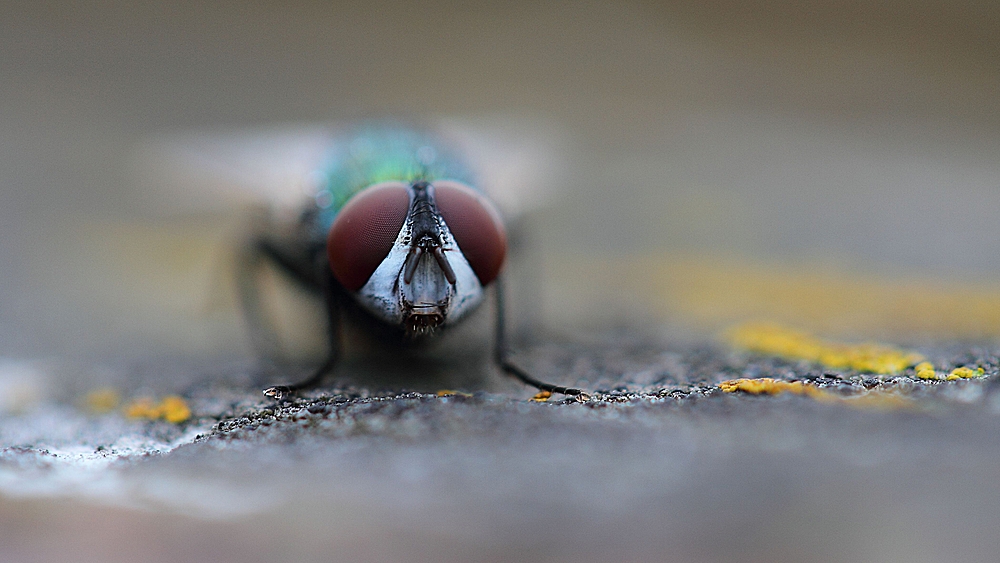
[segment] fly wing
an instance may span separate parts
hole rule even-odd
[[[475,118],[445,118],[438,123],[438,131],[465,152],[476,171],[480,188],[499,206],[504,216],[511,219],[531,210],[551,204],[564,188],[569,141],[568,135],[555,123],[546,119],[506,116],[487,116]]]
[[[148,210],[168,214],[219,212],[225,213],[248,204],[264,204],[285,208],[299,207],[313,188],[312,174],[333,141],[332,129],[325,125],[294,125],[168,133],[146,139],[137,144],[132,153],[129,166],[137,185],[144,187],[137,196]]]
[[[325,163],[331,149],[350,128],[318,124],[290,124],[278,126],[165,133],[139,142],[132,152],[128,168],[141,192],[135,194],[144,209],[165,214],[229,212],[249,204],[264,204],[281,209],[299,209],[317,190],[317,172]],[[515,218],[527,211],[548,204],[559,191],[568,144],[567,138],[556,125],[544,120],[498,116],[474,118],[446,118],[423,124],[461,152],[474,172],[478,187],[496,203],[507,218]]]

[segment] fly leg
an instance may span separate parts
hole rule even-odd
[[[267,313],[260,289],[260,272],[265,262],[270,262],[300,285],[320,293],[315,266],[307,245],[303,244],[295,237],[277,236],[271,232],[270,221],[265,217],[254,217],[252,227],[253,235],[243,246],[237,258],[236,284],[242,312],[253,348],[270,364],[281,363],[282,355],[280,341],[271,318]]]
[[[322,260],[325,273],[323,277],[323,291],[326,307],[328,326],[328,356],[322,365],[312,374],[308,378],[292,384],[269,387],[263,391],[264,395],[279,401],[283,401],[295,392],[315,387],[323,381],[324,377],[335,367],[340,355],[340,324],[339,320],[340,302],[340,293],[336,282],[328,266]]]
[[[238,257],[237,264],[237,288],[241,309],[254,351],[270,363],[280,361],[282,355],[280,341],[271,320],[266,313],[260,294],[259,273],[264,260],[269,255],[265,250],[267,244],[263,238],[248,244]]]
[[[519,380],[523,383],[536,388],[544,392],[555,393],[578,397],[584,400],[589,396],[581,389],[560,386],[544,382],[534,378],[519,367],[511,362],[509,358],[509,351],[506,344],[504,288],[502,277],[498,277],[494,282],[496,317],[494,359],[498,366],[507,374]]]
[[[259,286],[260,267],[266,262],[270,262],[297,284],[305,289],[323,295],[326,304],[330,353],[323,365],[307,379],[293,384],[268,388],[264,393],[279,400],[298,390],[314,386],[334,367],[339,355],[339,286],[334,280],[322,248],[294,232],[278,235],[274,233],[266,219],[257,219],[254,230],[255,234],[245,246],[238,260],[237,284],[242,310],[247,324],[252,345],[260,351],[269,364],[281,363],[280,342],[272,321],[266,313]]]

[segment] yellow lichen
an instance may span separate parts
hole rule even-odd
[[[159,412],[157,404],[150,398],[140,398],[132,401],[124,406],[123,410],[126,416],[130,418],[135,418],[154,419],[159,418]]]
[[[534,396],[529,400],[536,402],[546,402],[552,395],[552,393],[548,391],[541,391]]]
[[[191,411],[184,399],[175,395],[164,397],[159,406],[162,418],[168,422],[178,424],[187,420],[191,417]]]
[[[153,420],[160,419],[176,424],[186,421],[191,417],[191,411],[184,399],[174,394],[163,398],[159,403],[150,398],[139,398],[127,404],[124,408],[124,412],[127,417]]]
[[[468,393],[460,391],[453,390],[449,390],[440,390],[436,392],[436,397],[446,397],[455,396],[468,397],[472,397],[472,395]]]
[[[728,340],[733,346],[754,352],[793,359],[810,361],[832,369],[851,369],[872,374],[894,375],[923,359],[920,354],[874,343],[848,344],[821,339],[804,332],[794,330],[780,325],[764,323],[751,323],[738,326],[728,332]]]
[[[728,393],[733,393],[738,391],[754,394],[775,395],[783,393],[788,393],[806,396],[823,403],[836,403],[856,408],[894,409],[912,406],[912,401],[893,393],[877,392],[868,392],[854,396],[843,396],[820,388],[813,384],[799,381],[785,381],[768,378],[758,378],[756,379],[740,379],[724,381],[718,385],[721,390]]]
[[[786,381],[767,378],[748,379],[744,378],[721,382],[719,386],[722,391],[731,393],[740,391],[752,394],[760,394],[775,395],[786,392],[794,394],[818,397],[829,393],[813,385],[804,383],[800,381]]]
[[[920,379],[927,380],[934,380],[939,378],[933,366],[930,362],[921,362],[915,366],[915,376]]]
[[[839,335],[894,335],[905,338],[982,339],[1000,337],[1000,280],[959,281],[960,276],[935,277],[930,275],[891,276],[863,274],[845,269],[842,264],[817,256],[815,261],[790,263],[752,261],[719,254],[618,254],[612,259],[599,257],[590,252],[581,255],[560,253],[559,266],[549,269],[559,282],[583,279],[620,289],[625,281],[630,296],[647,296],[653,313],[687,324],[712,329],[748,319],[765,319],[785,323],[820,334]]]
[[[945,378],[945,379],[950,381],[960,379],[964,379],[975,378],[984,376],[984,372],[983,368],[978,368],[974,370],[968,367],[959,367],[951,371]]]
[[[119,392],[112,388],[102,388],[90,392],[86,394],[83,400],[84,406],[89,412],[96,414],[104,414],[112,411],[116,409],[120,403],[121,399]]]

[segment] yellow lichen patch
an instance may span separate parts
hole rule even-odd
[[[830,335],[895,335],[920,338],[934,336],[951,339],[995,337],[1000,335],[1000,281],[961,282],[954,279],[925,276],[898,276],[859,274],[834,263],[816,262],[802,263],[756,262],[725,255],[689,255],[655,254],[601,261],[592,252],[577,259],[589,269],[559,270],[560,278],[596,280],[620,288],[623,280],[628,282],[629,295],[650,295],[649,303],[664,315],[709,328],[723,327],[742,320],[766,318]],[[563,289],[568,283],[554,286]]]
[[[159,404],[162,418],[168,422],[178,424],[187,420],[191,417],[191,411],[184,399],[174,395],[165,397]]]
[[[112,388],[102,388],[90,392],[86,394],[83,400],[84,407],[90,412],[96,414],[103,414],[108,413],[116,409],[120,403],[121,399],[119,392]]]
[[[719,388],[724,392],[733,393],[738,391],[754,394],[776,395],[783,393],[789,393],[806,396],[820,402],[829,403],[836,403],[856,408],[892,409],[909,407],[913,405],[912,401],[893,393],[877,392],[872,391],[859,395],[846,397],[820,388],[812,384],[799,381],[786,381],[769,378],[758,378],[756,379],[739,379],[726,381],[719,384]]]
[[[529,400],[536,402],[546,402],[552,395],[552,393],[548,391],[541,391],[534,396]]]
[[[123,410],[125,415],[130,418],[137,418],[154,419],[159,418],[159,414],[158,405],[150,398],[141,398],[132,401],[124,406]]]
[[[191,412],[185,400],[178,396],[172,395],[164,398],[158,403],[150,398],[142,398],[134,400],[124,407],[124,412],[127,417],[153,420],[160,419],[176,424],[186,421],[191,417]]]
[[[459,391],[451,390],[440,390],[436,392],[436,397],[447,397],[454,396],[471,397],[471,394]]]
[[[780,325],[768,323],[749,323],[732,328],[728,333],[728,340],[733,346],[754,352],[794,359],[810,361],[832,369],[852,369],[867,373],[894,375],[924,358],[919,354],[888,346],[870,343],[858,344],[848,344],[821,339],[804,332],[794,330]]]
[[[816,386],[797,381],[786,381],[769,378],[745,379],[724,381],[718,385],[722,391],[731,393],[740,391],[752,394],[762,394],[775,395],[786,392],[794,394],[818,397],[829,394]]]
[[[927,380],[934,380],[939,378],[933,366],[930,362],[921,362],[915,366],[915,376],[920,379]]]
[[[984,376],[984,372],[983,368],[978,368],[974,370],[968,367],[959,367],[951,371],[945,378],[945,379],[950,381],[960,379],[965,379],[982,377]]]

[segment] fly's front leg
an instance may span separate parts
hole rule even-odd
[[[270,263],[300,286],[323,296],[326,304],[330,353],[323,365],[307,379],[294,384],[272,387],[265,390],[265,394],[280,400],[297,390],[315,386],[334,366],[339,356],[339,286],[334,280],[322,248],[294,231],[277,235],[268,220],[260,217],[255,220],[254,236],[244,246],[238,260],[237,283],[242,309],[253,346],[267,359],[280,361],[280,342],[272,320],[266,313],[260,290],[259,275],[263,263]]]
[[[255,237],[244,246],[237,261],[237,287],[242,311],[252,345],[257,353],[271,362],[281,363],[283,356],[279,337],[274,327],[274,322],[266,312],[260,289],[260,270],[265,261],[269,261],[293,279],[299,285],[318,292],[320,284],[315,269],[307,255],[301,251],[295,252],[293,244],[262,234]]]
[[[340,357],[340,293],[338,283],[324,260],[321,266],[326,271],[323,275],[323,291],[327,314],[329,351],[327,358],[324,362],[314,373],[304,380],[292,384],[269,387],[263,391],[264,395],[279,401],[284,400],[297,391],[312,388],[320,384],[326,375],[332,371]]]
[[[275,249],[280,247],[268,232],[269,228],[267,219],[263,217],[256,217],[253,222],[253,235],[241,246],[236,265],[236,283],[241,309],[254,351],[270,363],[280,363],[282,356],[280,342],[272,320],[266,312],[260,289],[260,273],[265,261],[270,261],[287,271],[284,264],[290,260],[275,259]]]
[[[545,392],[562,394],[577,397],[586,401],[589,396],[581,390],[576,388],[570,388],[547,383],[536,379],[510,361],[506,340],[505,306],[503,277],[498,277],[494,282],[494,288],[496,316],[494,359],[498,366],[507,374],[514,377],[524,383]]]

